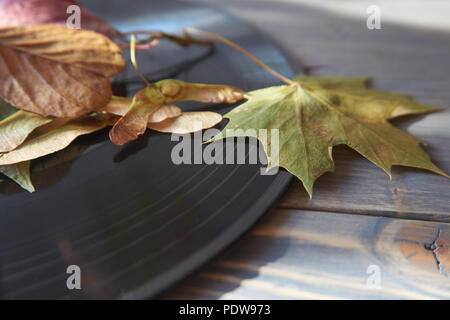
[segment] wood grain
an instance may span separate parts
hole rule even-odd
[[[289,210],[277,210],[269,215],[255,228],[219,259],[204,268],[194,276],[184,281],[173,290],[167,293],[163,298],[204,299],[238,299],[242,298],[263,299],[355,299],[368,298],[409,299],[450,298],[450,283],[447,272],[450,268],[450,255],[448,251],[450,243],[450,225],[443,223],[412,221],[380,217],[374,217],[311,211]],[[380,272],[380,289],[367,287],[369,265],[378,267]],[[431,248],[433,244],[438,253],[439,266]]]

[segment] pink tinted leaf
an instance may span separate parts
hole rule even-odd
[[[71,0],[0,0],[0,27],[43,24],[53,24],[66,25],[66,21],[71,16],[67,12],[67,8],[72,5],[78,5],[77,1]],[[106,35],[110,37],[114,31],[113,27],[89,11],[81,7],[81,28],[98,32]]]

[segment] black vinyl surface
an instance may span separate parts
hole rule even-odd
[[[171,141],[171,135],[148,132],[138,140],[121,147],[116,146],[108,141],[108,130],[80,138],[67,150],[33,163],[31,176],[38,191],[31,195],[10,181],[0,179],[0,297],[6,299],[26,298],[61,299],[150,298],[188,274],[219,252],[236,239],[264,214],[290,182],[290,175],[282,170],[276,175],[260,175],[261,164],[222,165],[188,164],[174,165],[171,160],[171,151],[178,141]],[[121,30],[142,29],[161,29],[168,32],[178,32],[184,27],[191,26],[218,33],[240,44],[286,76],[293,76],[285,59],[273,45],[241,22],[212,8],[171,1],[89,1],[81,3]],[[160,45],[148,52],[138,52],[138,60],[141,68],[151,81],[167,78],[175,78],[186,81],[229,84],[248,90],[279,84],[278,80],[240,53],[222,44],[217,44],[214,50],[200,46],[181,48],[174,44],[163,41]],[[129,64],[127,71],[115,80],[115,93],[131,95],[145,86]],[[66,281],[69,276],[66,272],[68,265],[78,265],[81,270],[81,290],[67,290]],[[209,106],[196,103],[182,103],[183,110],[212,110],[223,114],[233,107],[228,105]],[[226,125],[224,120],[219,129]]]

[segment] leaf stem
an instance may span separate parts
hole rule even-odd
[[[192,37],[187,34],[183,35],[185,37],[167,33],[162,31],[142,30],[135,30],[137,31],[120,32],[116,35],[119,37],[124,38],[128,35],[136,34],[139,35],[150,35],[150,39],[155,40],[153,39],[158,39],[165,38],[174,42],[182,46],[189,46],[194,44],[203,45],[207,45],[211,46],[215,44],[213,41],[205,39],[197,39]]]
[[[136,35],[134,34],[131,35],[130,44],[130,53],[131,61],[138,74],[148,87],[152,86],[152,85],[146,78],[140,70],[137,63],[136,56]],[[158,40],[153,40],[156,41]]]
[[[201,30],[194,28],[190,27],[185,29],[185,33],[188,34],[189,32],[205,36],[217,40],[230,46],[244,54],[250,58],[255,62],[268,71],[273,75],[284,82],[288,84],[292,85],[297,83],[286,77],[282,75],[270,67],[261,60],[237,44],[221,36],[211,32]]]
[[[157,39],[144,39],[142,40],[137,40],[136,45],[136,50],[149,50],[153,48],[159,44],[159,40]],[[129,49],[131,47],[130,46],[129,42],[119,42],[121,43],[117,43],[123,48],[125,48]]]

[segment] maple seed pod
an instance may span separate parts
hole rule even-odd
[[[172,98],[178,95],[182,89],[182,86],[176,82],[172,81],[162,81],[160,85],[160,90],[162,94],[166,97],[168,97]]]

